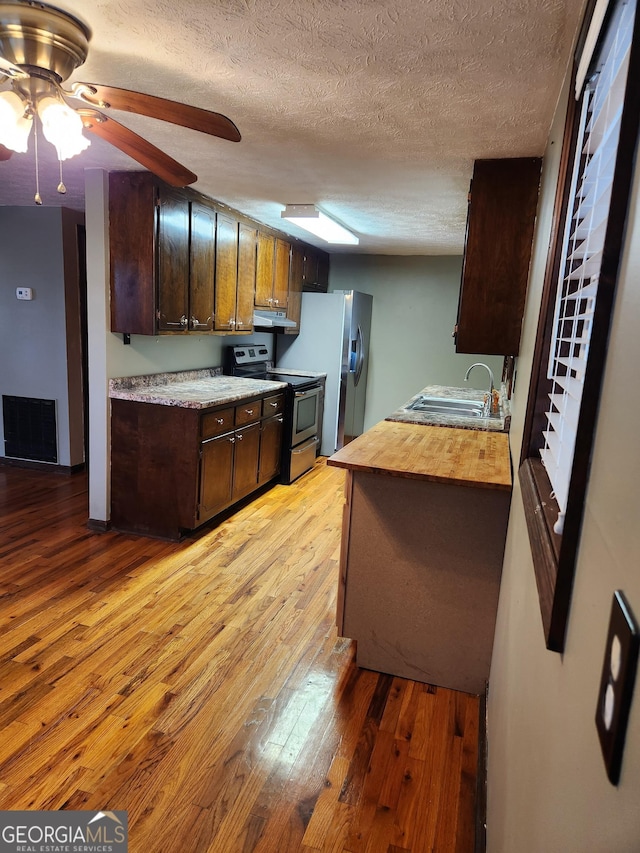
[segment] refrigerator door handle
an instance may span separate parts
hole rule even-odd
[[[364,348],[362,331],[360,325],[358,325],[356,339],[356,360],[354,380],[354,386],[357,386],[361,377],[364,364]]]

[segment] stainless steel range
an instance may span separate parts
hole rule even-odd
[[[258,379],[269,379],[287,383],[285,415],[281,463],[280,483],[289,484],[314,466],[319,449],[322,418],[323,380],[316,375],[293,370],[274,368],[266,346],[259,344],[230,346],[226,348],[224,372],[229,375]]]

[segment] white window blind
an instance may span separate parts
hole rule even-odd
[[[602,44],[590,69],[582,99],[580,120],[563,243],[547,378],[552,381],[541,457],[559,505],[559,515],[554,530],[561,534],[569,487],[574,449],[595,306],[597,298],[598,281],[607,224],[631,43],[636,0],[623,0],[616,4]]]

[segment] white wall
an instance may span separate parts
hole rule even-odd
[[[0,394],[55,400],[58,437],[58,465],[72,466],[83,463],[82,406],[82,377],[80,359],[79,290],[76,227],[83,217],[63,208],[0,207]],[[21,301],[16,298],[17,286],[33,288],[33,301]],[[4,456],[4,435],[0,418],[0,455]]]
[[[640,168],[636,168],[630,220],[608,355],[568,627],[565,654],[546,651],[520,488],[516,478],[506,549],[489,690],[488,719],[488,852],[495,853],[635,853],[640,849],[640,683],[636,683],[619,786],[614,788],[607,779],[594,720],[613,591],[623,589],[636,616],[640,619],[640,526],[637,519],[640,502],[640,459],[637,424],[640,418],[640,385],[636,376],[640,355]],[[544,163],[543,186],[516,391],[514,396],[511,438],[514,463],[518,462],[547,249],[564,118],[563,105],[554,122]]]
[[[330,290],[356,289],[373,295],[372,327],[365,421],[365,428],[369,428],[384,418],[427,385],[434,384],[484,389],[488,387],[488,373],[480,368],[474,368],[466,384],[464,378],[467,367],[479,360],[489,365],[499,386],[503,363],[503,357],[456,354],[452,333],[456,321],[463,257],[456,256],[408,257],[353,255],[331,255]]]

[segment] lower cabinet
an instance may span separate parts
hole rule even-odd
[[[276,477],[279,472],[284,418],[284,393],[204,411],[195,409],[113,399],[112,404],[112,487],[111,522],[114,529],[169,539],[179,539],[184,531],[196,528]]]
[[[230,433],[217,437],[208,439],[202,442],[200,453],[200,480],[198,518],[200,522],[209,519],[228,506],[231,501],[233,482],[234,458],[234,434]]]
[[[235,451],[232,496],[233,502],[244,497],[255,489],[258,483],[258,470],[260,447],[260,423],[256,422],[235,432]]]
[[[284,417],[280,415],[262,421],[261,426],[259,468],[258,483],[262,485],[272,479],[280,473],[282,440],[283,440],[283,429]]]

